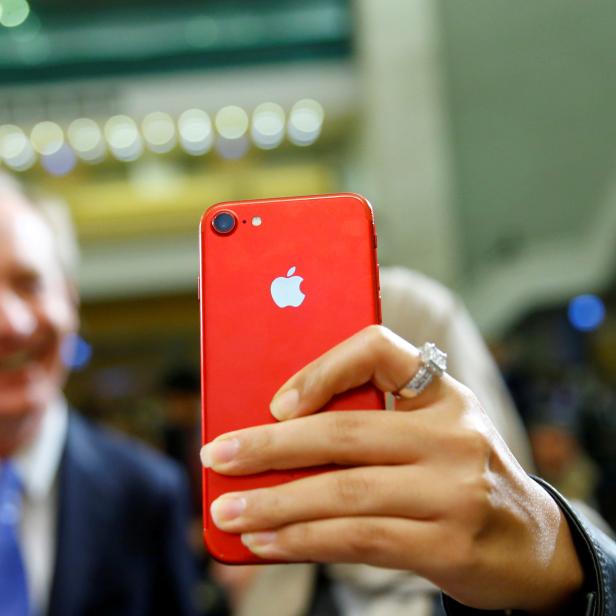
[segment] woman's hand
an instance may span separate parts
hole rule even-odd
[[[212,504],[212,516],[219,529],[240,534],[247,547],[262,558],[291,561],[352,562],[409,570],[430,579],[452,597],[469,606],[486,609],[512,608],[538,612],[557,610],[582,586],[582,571],[564,518],[554,500],[521,469],[472,393],[448,375],[434,381],[422,394],[411,400],[398,400],[397,412],[355,411],[315,413],[335,394],[370,381],[384,391],[397,391],[420,367],[416,348],[381,326],[371,326],[343,342],[295,374],[275,395],[270,408],[281,423],[250,428],[221,436],[201,450],[204,464],[225,475],[251,474],[266,470],[300,468],[333,463],[346,468],[307,477],[275,487],[223,495]]]

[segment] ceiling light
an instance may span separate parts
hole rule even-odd
[[[0,3],[0,24],[6,27],[11,28],[19,26],[26,21],[30,12],[30,6],[26,0],[3,0]]]
[[[248,128],[249,122],[248,116],[242,108],[237,106],[226,106],[218,111],[215,118],[215,125],[219,135],[225,139],[233,140],[242,138],[246,133]]]
[[[126,115],[115,115],[106,122],[104,129],[104,133],[110,148],[113,154],[118,160],[125,161],[132,161],[137,159],[143,153],[143,146],[141,136],[134,120]]]
[[[181,146],[188,154],[195,155],[201,155],[207,153],[211,148],[213,141],[213,137],[212,124],[209,115],[204,111],[200,109],[189,109],[181,114],[178,120],[178,128]]]
[[[105,147],[102,132],[99,126],[94,120],[87,118],[80,118],[73,121],[69,126],[67,130],[67,138],[72,148],[81,159],[88,162],[99,162],[104,158],[105,152]]]
[[[36,124],[32,129],[30,135],[30,139],[35,150],[42,155],[51,155],[58,151],[64,143],[64,135],[61,127],[56,123],[49,121],[44,121]]]
[[[287,130],[290,141],[296,145],[302,146],[306,146],[310,145],[316,141],[321,133],[324,117],[324,111],[322,106],[317,101],[310,99],[304,99],[296,103],[293,107],[290,114]]]
[[[147,115],[144,119],[141,126],[146,143],[149,149],[157,153],[165,153],[173,149],[176,143],[175,125],[170,115],[160,112],[154,112]]]
[[[31,167],[36,161],[36,155],[29,139],[19,127],[12,125],[5,125],[0,127],[0,157],[9,168],[18,171],[24,171]]]
[[[284,137],[285,119],[285,114],[283,109],[280,105],[273,103],[263,103],[254,109],[252,117],[251,135],[254,142],[260,149],[272,149],[278,146],[282,141]]]

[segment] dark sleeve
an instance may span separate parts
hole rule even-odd
[[[154,616],[195,616],[195,592],[197,579],[195,558],[188,545],[189,514],[190,501],[187,482],[184,476],[178,473],[173,484],[166,480],[164,489],[159,495],[156,519],[155,537],[153,543],[153,556],[151,564],[153,568],[152,600],[149,615]]]
[[[565,498],[550,485],[541,479],[533,477],[556,501],[568,522],[573,540],[585,574],[584,586],[572,604],[568,606],[564,615],[578,616],[616,616],[616,543],[600,530],[593,526],[582,516],[574,511]],[[516,611],[487,611],[470,608],[462,605],[443,594],[443,605],[448,616],[479,616],[513,614],[524,614]]]

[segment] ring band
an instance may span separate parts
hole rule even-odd
[[[425,390],[435,377],[441,377],[445,372],[447,368],[447,354],[439,349],[434,343],[427,342],[419,348],[421,365],[416,373],[404,386],[393,394],[398,398],[408,399],[416,397]]]

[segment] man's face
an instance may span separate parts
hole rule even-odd
[[[51,231],[43,220],[18,196],[0,192],[0,456],[7,455],[31,438],[37,430],[44,410],[58,395],[63,384],[66,374],[61,358],[61,347],[64,337],[77,328],[76,304],[57,256]]]

